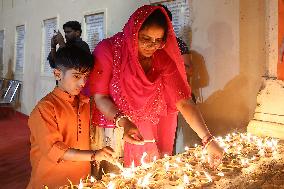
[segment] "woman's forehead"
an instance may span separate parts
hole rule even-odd
[[[163,28],[159,26],[155,25],[153,25],[151,26],[145,27],[145,28],[139,31],[139,35],[143,35],[154,38],[161,38],[163,37],[165,32]]]

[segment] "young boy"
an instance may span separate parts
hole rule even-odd
[[[93,61],[91,55],[85,52],[81,49],[75,46],[60,48],[56,53],[54,75],[58,83],[54,90],[38,102],[31,114],[28,123],[31,133],[30,141],[31,145],[30,157],[32,168],[31,178],[27,188],[39,189],[44,187],[55,188],[69,183],[68,178],[73,184],[78,184],[81,178],[86,177],[91,171],[91,166],[90,161],[99,161],[104,160],[113,161],[114,152],[109,146],[97,151],[90,150],[89,134],[90,112],[90,108],[89,99],[80,93],[85,84],[87,78],[90,71],[93,67]]]

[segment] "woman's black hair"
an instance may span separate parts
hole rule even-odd
[[[85,73],[92,70],[94,65],[94,63],[93,58],[91,54],[86,52],[80,48],[73,45],[71,45],[61,48],[59,48],[56,53],[55,66],[55,68],[58,68],[64,70],[74,69],[77,70],[82,73]]]
[[[171,11],[167,8],[168,7],[162,4],[158,4],[157,6],[163,7],[165,9],[170,20],[171,22],[172,20],[172,15]]]
[[[141,30],[146,29],[144,28],[152,26],[156,25],[154,26],[159,26],[164,29],[165,32],[164,39],[166,39],[166,35],[168,31],[168,26],[166,17],[162,11],[158,9],[154,11],[153,11],[146,19],[143,23],[140,29]]]

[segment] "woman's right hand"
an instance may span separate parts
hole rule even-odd
[[[107,146],[99,150],[96,150],[95,153],[95,159],[96,161],[100,161],[104,160],[108,161],[112,163],[115,162],[115,153],[113,149],[111,147]]]
[[[127,118],[123,118],[119,121],[119,125],[123,127],[124,129],[124,133],[123,137],[124,141],[129,143],[131,144],[140,145],[144,145],[144,140],[138,129],[136,125]]]
[[[124,133],[123,137],[125,142],[127,142],[131,144],[140,145],[144,145],[144,140],[139,131],[136,125],[132,122],[126,117],[124,117],[118,120],[118,122],[119,126],[124,128]],[[96,104],[96,108],[102,112],[105,116],[111,120],[113,119],[118,110],[117,108],[111,99],[109,95],[96,94],[95,93],[94,98]]]

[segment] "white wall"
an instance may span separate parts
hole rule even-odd
[[[194,71],[192,86],[193,90],[201,102],[200,107],[208,126],[215,129],[216,134],[229,128],[245,127],[252,116],[256,105],[256,98],[261,82],[261,78],[268,70],[267,61],[274,62],[267,53],[266,41],[270,41],[267,33],[273,22],[268,19],[277,1],[273,0],[274,5],[270,4],[268,0],[190,0],[192,13],[192,37],[192,51]],[[42,34],[42,20],[58,16],[60,29],[67,20],[77,20],[82,22],[85,14],[93,13],[97,11],[106,10],[107,16],[107,37],[120,31],[132,12],[138,7],[144,4],[149,4],[149,1],[143,0],[53,0],[47,1],[43,0],[3,0],[3,6],[0,13],[0,30],[5,28],[4,69],[4,75],[7,75],[9,64],[14,62],[14,52],[15,26],[26,23],[26,45],[24,74],[14,76],[23,81],[23,87],[21,111],[28,115],[38,100],[54,87],[54,78],[41,76],[40,70],[41,62]]]

